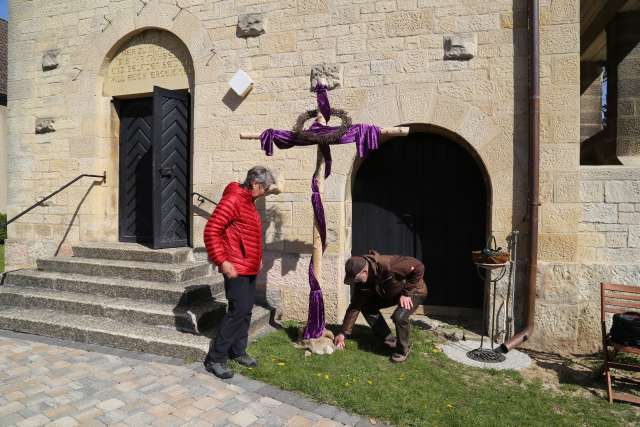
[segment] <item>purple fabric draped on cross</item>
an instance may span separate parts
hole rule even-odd
[[[322,291],[311,260],[309,267],[309,283],[310,287],[308,321],[304,331],[304,339],[317,338],[323,335],[325,328],[325,315]],[[381,131],[378,126],[367,124],[354,124],[348,130],[339,140],[332,144],[344,144],[355,143],[358,156],[363,159],[369,152],[378,148]],[[315,142],[297,140],[293,131],[271,129],[266,129],[260,136],[262,150],[269,156],[273,156],[274,144],[280,149],[287,149],[297,146],[306,146],[315,145]],[[326,224],[323,206],[317,180],[314,175],[311,182],[312,195],[311,200],[322,243],[322,252],[326,247]],[[318,84],[315,89],[318,108],[328,123],[330,117],[330,105],[328,99],[326,86]],[[325,164],[324,178],[330,177],[332,162],[330,147],[327,143],[319,145]],[[336,131],[338,127],[327,126],[315,122],[305,131],[317,135],[326,135]]]

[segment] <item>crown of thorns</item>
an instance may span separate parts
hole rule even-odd
[[[316,118],[319,110],[309,110],[299,115],[294,126],[293,131],[296,139],[302,141],[318,144],[328,144],[337,143],[348,131],[352,124],[352,121],[346,110],[330,108],[331,116],[341,118],[341,123],[334,132],[322,135],[319,135],[304,129],[305,122],[312,118]]]

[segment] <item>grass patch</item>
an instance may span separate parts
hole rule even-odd
[[[263,337],[249,347],[249,353],[258,359],[260,367],[251,369],[233,365],[236,369],[248,376],[288,390],[297,391],[317,400],[341,407],[349,411],[402,426],[451,425],[539,425],[543,426],[610,425],[624,425],[637,420],[638,414],[633,407],[622,404],[609,405],[603,398],[576,397],[571,386],[562,392],[552,392],[544,388],[541,381],[531,381],[512,371],[489,371],[470,368],[449,360],[436,346],[437,342],[435,336],[419,329],[413,329],[413,351],[407,362],[396,365],[389,363],[387,350],[375,341],[368,328],[356,327],[353,340],[347,340],[347,348],[330,356],[304,356],[303,351],[293,347],[292,342],[297,336],[297,324],[288,323],[286,328]]]
[[[0,245],[0,272],[4,272],[4,267],[5,263],[4,258],[4,245]]]

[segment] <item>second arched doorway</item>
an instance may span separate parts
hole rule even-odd
[[[426,267],[425,278],[429,291],[426,304],[430,306],[468,308],[477,309],[483,306],[484,285],[478,276],[471,261],[471,251],[483,247],[486,243],[488,224],[488,192],[484,173],[476,159],[460,144],[440,135],[423,132],[412,132],[409,136],[390,140],[366,158],[358,170],[353,183],[352,250],[353,255],[365,253],[372,248],[382,253],[414,256],[423,261]]]

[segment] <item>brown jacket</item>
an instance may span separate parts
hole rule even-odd
[[[427,288],[423,278],[425,268],[422,262],[412,257],[392,255],[381,255],[375,251],[370,251],[368,255],[364,256],[369,265],[369,272],[367,282],[363,284],[355,285],[355,290],[353,294],[351,303],[347,309],[341,329],[341,333],[350,334],[360,312],[367,306],[391,306],[399,303],[400,296],[419,297],[427,297]]]

